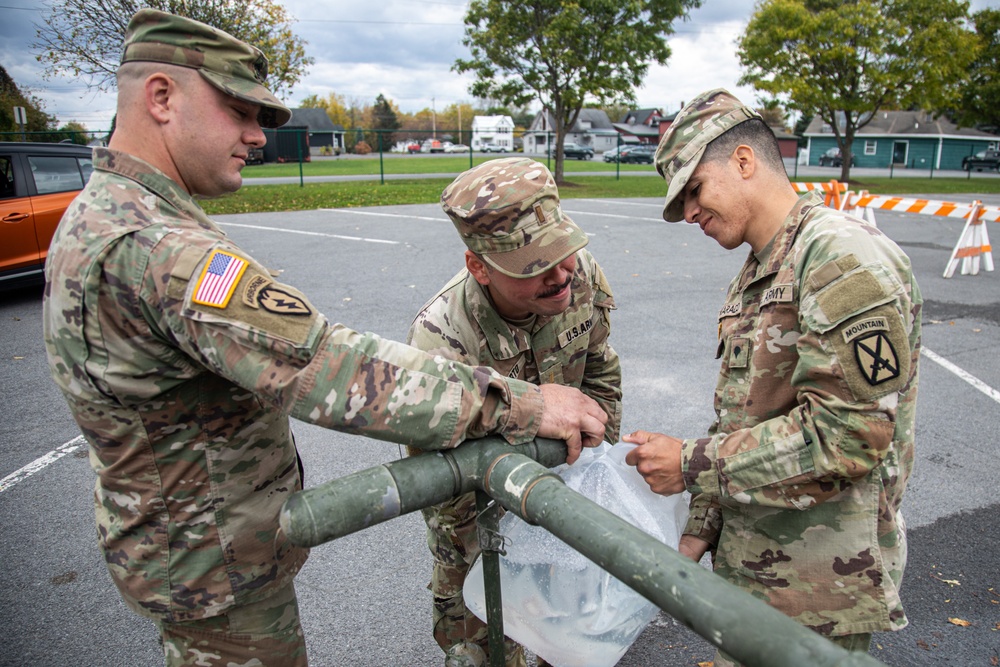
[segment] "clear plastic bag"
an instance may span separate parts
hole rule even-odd
[[[557,667],[610,667],[616,664],[658,611],[654,605],[543,528],[527,524],[511,512],[502,517],[499,531],[505,538],[506,555],[499,557],[505,634]],[[654,494],[636,470],[623,462],[626,454],[636,445],[621,443],[612,447],[606,444],[584,452],[575,464],[554,469],[571,488],[676,550],[687,515],[687,505],[680,494],[668,497]],[[482,564],[477,559],[466,579],[463,591],[467,607],[478,617],[486,621]]]

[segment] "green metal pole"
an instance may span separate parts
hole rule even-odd
[[[749,667],[871,667],[883,664],[864,653],[850,653],[736,587],[569,488],[546,467],[565,461],[565,445],[542,439],[515,449],[496,437],[465,443],[456,449],[412,457],[368,469],[291,496],[279,517],[282,529],[295,545],[313,546],[480,487],[506,508],[530,523],[540,525],[719,648]]]
[[[616,165],[616,180],[620,180],[620,170],[621,158],[620,151],[622,144],[622,139],[620,133],[617,137],[616,153],[616,157],[615,161]]]
[[[484,593],[486,608],[490,667],[505,667],[505,657],[502,597],[499,557],[502,552],[502,538],[499,534],[500,505],[494,501],[484,491],[476,490],[477,524],[484,579]]]
[[[380,184],[384,185],[385,182],[384,175],[383,146],[382,145],[382,130],[376,130],[379,155],[380,173]]]
[[[298,163],[299,165],[300,187],[304,187],[304,174],[303,163],[302,140],[301,132],[296,130],[294,135],[296,140]]]

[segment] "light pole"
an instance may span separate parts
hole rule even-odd
[[[436,139],[436,113],[434,104],[436,98],[432,97],[432,138]]]

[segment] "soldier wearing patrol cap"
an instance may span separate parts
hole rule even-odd
[[[660,141],[654,163],[668,185],[663,217],[670,222],[687,220],[728,250],[749,244],[747,262],[732,282],[719,314],[717,356],[723,364],[715,393],[716,419],[706,437],[683,439],[639,430],[623,439],[640,445],[626,457],[658,493],[692,492],[691,512],[679,549],[697,561],[710,549],[716,573],[849,650],[867,651],[873,632],[898,630],[907,624],[899,593],[906,559],[906,539],[900,504],[912,468],[922,300],[906,254],[879,230],[843,212],[827,208],[816,193],[799,198],[789,183],[774,135],[756,113],[723,89],[702,93],[679,113]],[[720,651],[716,667],[732,667],[734,660]]]
[[[194,200],[238,190],[248,148],[265,144],[261,128],[282,125],[290,113],[264,86],[268,65],[260,51],[202,23],[152,10],[141,10],[129,22],[118,79],[117,129],[107,149],[95,149],[93,175],[58,227],[48,255],[44,323],[50,370],[91,448],[98,533],[110,573],[128,606],[158,624],[167,665],[306,665],[306,652],[292,580],[308,553],[290,544],[279,529],[279,510],[289,494],[302,487],[289,416],[327,427],[428,449],[452,448],[464,439],[495,432],[516,444],[540,435],[567,440],[570,460],[602,438],[607,417],[596,401],[560,384],[539,387],[480,368],[436,359],[410,347],[329,322],[301,292],[281,282],[221,232]]]
[[[621,371],[618,357],[609,342],[610,326],[609,311],[615,307],[611,290],[600,267],[586,248],[588,238],[561,208],[554,178],[544,165],[532,159],[516,157],[488,161],[459,175],[443,192],[440,203],[466,245],[465,266],[418,313],[409,331],[408,343],[423,350],[464,363],[489,366],[505,376],[535,382],[552,382],[577,387],[596,400],[607,414],[605,440],[617,443],[621,414]],[[434,638],[446,653],[446,666],[461,664],[457,656],[479,654],[483,665],[488,652],[486,626],[463,605],[463,583],[479,551],[474,494],[470,493],[423,511],[428,528],[428,543],[434,558],[432,578]],[[514,667],[526,664],[522,647],[508,639],[506,643],[506,666]]]

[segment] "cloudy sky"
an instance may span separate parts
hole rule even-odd
[[[292,106],[311,93],[322,97],[332,92],[370,104],[379,93],[394,101],[404,113],[432,107],[439,110],[455,102],[473,102],[468,90],[472,78],[450,71],[455,59],[468,56],[468,51],[461,43],[463,28],[462,19],[468,3],[462,0],[378,0],[368,3],[351,0],[284,0],[283,4],[296,21],[295,32],[307,42],[307,53],[316,61],[285,101]],[[638,106],[672,112],[702,90],[724,86],[751,104],[756,96],[751,88],[737,86],[740,70],[735,54],[735,41],[745,28],[754,4],[751,0],[705,0],[702,7],[692,12],[689,21],[675,23],[676,34],[669,40],[673,54],[666,66],[652,66],[643,87],[637,91]],[[22,90],[26,89],[43,101],[46,110],[62,123],[75,120],[94,130],[108,128],[114,107],[114,93],[96,93],[72,78],[59,77],[46,80],[30,46],[35,34],[34,23],[40,23],[45,13],[45,3],[31,0],[0,0],[0,61]],[[972,0],[973,9],[1000,5],[1000,0]]]

